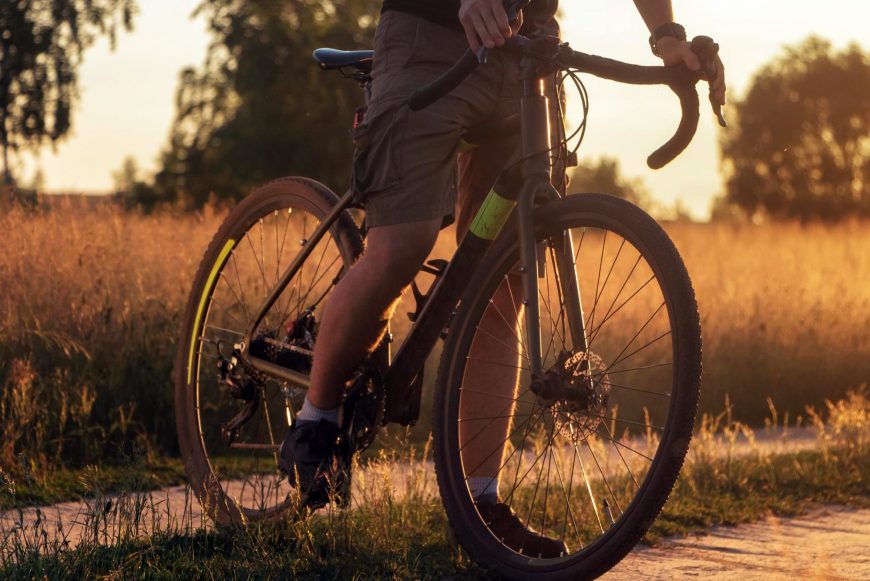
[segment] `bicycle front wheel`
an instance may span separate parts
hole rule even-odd
[[[323,185],[303,178],[287,178],[267,183],[244,199],[227,217],[208,248],[197,272],[186,311],[176,359],[175,396],[179,443],[191,485],[209,516],[224,525],[278,517],[295,504],[294,492],[278,469],[278,450],[295,413],[301,405],[305,390],[244,367],[234,356],[260,308],[321,221],[338,202],[338,197]],[[362,237],[349,214],[344,211],[320,241],[256,328],[247,352],[308,376],[322,310],[332,289],[363,251]]]
[[[521,281],[517,273],[519,251],[517,232],[508,232],[497,241],[468,287],[450,331],[441,364],[434,407],[434,439],[439,486],[447,513],[458,540],[475,560],[510,578],[568,579],[596,577],[617,563],[638,541],[656,518],[676,481],[691,439],[699,398],[701,359],[700,323],[691,282],[679,254],[662,228],[640,209],[623,200],[599,194],[584,194],[552,202],[535,213],[536,239],[547,249],[539,264],[539,300],[543,369],[558,385],[546,392],[531,384]],[[475,497],[482,491],[509,507],[514,515],[514,533],[509,534],[483,516]],[[526,530],[558,542],[560,554],[548,554],[516,540],[516,519]],[[574,261],[564,261],[565,241],[570,241]],[[583,320],[583,333],[571,328],[571,320]]]

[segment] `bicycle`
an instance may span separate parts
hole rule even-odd
[[[590,577],[607,571],[637,543],[659,513],[676,480],[691,440],[700,390],[701,352],[700,322],[691,281],[678,252],[662,228],[642,210],[622,199],[595,193],[567,197],[551,184],[548,106],[538,81],[557,70],[579,71],[630,84],[667,84],[678,97],[683,111],[678,131],[647,160],[656,169],[680,155],[693,138],[699,118],[698,75],[683,67],[642,67],[579,52],[554,39],[516,36],[501,49],[518,54],[524,89],[520,118],[514,126],[522,140],[521,186],[514,197],[491,191],[451,261],[431,261],[420,270],[435,277],[429,293],[414,292],[419,302],[412,329],[393,358],[390,333],[353,377],[341,407],[341,452],[347,461],[370,445],[381,427],[389,423],[413,425],[420,415],[424,362],[440,338],[444,340],[433,411],[433,434],[437,479],[445,509],[459,542],[476,561],[512,578],[535,574],[543,578]],[[176,361],[175,387],[179,441],[191,484],[208,513],[221,525],[280,518],[295,505],[292,493],[277,468],[277,449],[306,389],[319,317],[326,296],[363,250],[364,230],[352,216],[353,192],[340,196],[308,178],[283,178],[256,189],[229,214],[211,242],[197,272],[186,311]],[[507,437],[493,445],[491,455],[501,453],[499,478],[511,485],[505,500],[526,522],[571,547],[570,553],[554,560],[517,553],[493,535],[475,507],[466,480],[473,471],[463,460],[463,450],[496,419],[510,421]],[[499,337],[516,352],[518,388],[510,397],[491,393],[493,405],[486,416],[462,416],[463,394],[475,392],[465,373],[478,333]],[[469,51],[454,67],[412,96],[407,105],[417,111],[457,87],[484,58]],[[319,49],[313,54],[324,70],[340,70],[368,90],[373,52]],[[718,47],[707,37],[698,37],[692,43],[708,67]],[[504,282],[510,294],[510,302],[491,300]]]

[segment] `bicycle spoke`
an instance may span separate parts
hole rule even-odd
[[[569,474],[570,477],[568,489],[566,496],[566,505],[573,524],[578,541],[582,550],[583,544],[582,536],[578,529],[573,509],[571,506],[570,501],[573,490],[574,475],[576,464],[576,457],[572,454],[571,468]],[[564,540],[566,529],[567,531],[567,518],[565,520],[560,538]],[[557,464],[557,474],[559,475],[563,490],[564,492],[564,484],[561,475],[558,471],[558,461]]]
[[[250,232],[244,237],[247,241],[252,254],[254,259],[261,274],[263,282],[263,298],[266,299],[268,292],[268,283],[266,277],[265,270],[258,257],[254,248],[253,243],[251,240]]]
[[[486,395],[490,397],[501,399],[505,399],[514,402],[519,402],[521,398],[514,398],[507,396],[495,394],[486,391],[469,388],[462,387],[458,389],[461,392],[467,392],[481,394]]]
[[[627,241],[623,238],[603,283],[599,294],[596,286],[596,294],[590,314],[590,328],[599,302],[604,293],[604,290],[609,282],[610,278],[624,246]],[[605,239],[606,237],[606,231],[605,233]]]
[[[603,266],[604,253],[605,249],[608,232],[605,229],[602,241],[596,280],[595,291],[593,297],[593,304],[597,305],[599,298],[599,288]],[[593,307],[590,311],[586,326],[588,328],[592,328],[595,314],[595,310]]]
[[[489,420],[489,422],[479,430],[471,440],[467,440],[465,443],[461,445],[458,451],[460,452],[467,446],[471,443],[485,430],[489,427],[494,420]],[[513,402],[511,402],[500,411],[497,413],[501,414],[505,413],[509,408],[513,406]],[[527,389],[518,395],[518,398],[530,391]]]
[[[482,332],[490,337],[497,343],[509,350],[513,353],[520,357],[524,357],[527,361],[529,358],[525,355],[515,350],[510,346],[505,343],[493,334],[479,326],[477,328],[477,332]]]
[[[619,504],[618,500],[613,491],[607,479],[606,475],[599,462],[587,437],[583,439],[597,468],[607,489],[614,501],[618,510],[622,513],[622,510]]]
[[[497,444],[489,454],[470,470],[465,471],[466,475],[471,475],[497,452],[503,452],[504,445],[508,443],[510,439],[521,427],[516,427],[509,433],[507,437]],[[532,412],[528,414],[528,418],[524,423],[526,430],[523,440],[524,443],[531,428],[535,424],[530,420],[537,410],[533,408]],[[507,464],[513,456],[517,450],[517,446],[502,463],[500,467],[496,470],[496,477]],[[538,418],[539,419],[543,416],[543,412],[545,408],[541,408]],[[471,476],[466,476],[466,480],[470,477]]]
[[[611,364],[608,368],[609,369],[618,365],[644,350],[653,345],[663,338],[671,335],[671,331],[669,330],[652,340],[625,356]]]
[[[662,393],[654,391],[624,385],[616,384],[612,382],[608,381],[607,383],[608,387],[628,390],[640,393],[644,393],[663,397],[668,398],[672,397],[670,393]]]
[[[247,322],[250,323],[251,319],[244,295],[244,286],[242,283],[235,250],[230,255],[239,288],[239,297],[246,315]],[[221,274],[223,277],[223,272]]]
[[[475,361],[481,363],[514,369],[528,371],[530,368],[514,365],[510,365],[505,363],[488,360],[471,356],[466,356],[466,360]]]
[[[242,332],[232,330],[225,328],[220,327],[216,325],[211,324],[207,324],[203,327],[207,328],[212,329],[231,334],[242,337],[244,337],[244,333]]]
[[[641,327],[629,341],[622,350],[614,359],[614,361],[620,361],[620,358],[628,349],[640,335],[643,331],[661,310],[665,305],[664,301],[650,317]],[[614,363],[610,365],[609,364],[608,368],[615,367],[616,363]]]
[[[518,489],[519,486],[525,479],[543,455],[545,452],[541,452],[535,459],[532,463],[532,466],[524,474],[522,478],[520,478],[519,482],[514,481],[514,486],[510,495],[504,501],[510,506],[509,500],[513,497],[514,492]],[[546,451],[546,446],[544,450]]]
[[[598,326],[592,330],[589,343],[590,347],[605,324],[610,320],[626,305],[650,283],[655,280],[655,275],[651,275],[649,279],[630,296],[611,314],[603,320],[601,322]]]
[[[466,418],[460,418],[456,421],[460,422],[477,421],[489,420],[502,419],[516,417],[526,417],[532,414],[508,414],[506,415],[486,416],[482,417]]]
[[[542,509],[541,528],[542,534],[546,529],[547,504],[549,497],[549,486],[550,476],[554,455],[552,448],[550,446],[549,457],[547,464],[547,474],[545,482],[544,499]]]
[[[525,325],[520,322],[520,303],[516,301],[507,275],[505,275],[503,284],[506,284],[514,311],[516,316],[516,320],[520,323],[517,326],[519,330],[520,340],[522,350],[526,353],[528,353],[524,332]],[[525,356],[527,360],[531,361],[528,356]]]
[[[328,249],[328,243],[323,245],[324,246],[316,266],[314,274],[310,278],[315,281],[309,285],[304,296],[300,297],[296,307],[296,312],[300,314],[305,306],[305,302],[313,289],[328,272],[329,268],[331,268],[340,257],[338,255],[330,264],[322,276],[318,277],[325,256]]]
[[[621,452],[619,446],[622,446],[631,451],[647,459],[652,463],[652,459],[628,446],[624,445],[613,437],[606,425],[603,421],[599,426],[599,427],[603,425],[608,434],[607,439],[613,443],[616,451],[628,471],[631,478],[634,483],[636,488],[639,488],[639,484],[627,462]]]
[[[489,300],[490,308],[493,308],[508,328],[512,336],[516,339],[518,344],[522,345],[522,342],[515,330],[518,325],[510,323],[492,299]]]
[[[612,375],[637,371],[658,368],[662,367],[671,366],[673,362],[665,362],[656,364],[648,365],[625,369],[607,371],[607,375]],[[593,374],[593,377],[598,376],[604,376],[604,371],[599,374]],[[665,394],[669,396],[671,394]]]
[[[611,311],[621,295],[628,283],[631,279],[636,269],[643,257],[639,252],[638,257],[629,272],[610,304],[607,310],[603,316],[603,320],[599,325],[599,330],[611,317]],[[643,285],[618,308],[617,311],[630,301],[638,292],[643,289],[645,285]],[[656,278],[653,275],[647,282],[647,284]],[[590,335],[594,334],[594,330],[590,330]]]
[[[540,483],[541,476],[543,472],[543,468],[539,471],[531,501],[529,507],[529,513],[526,519],[525,526],[528,528],[532,512]],[[555,420],[554,422],[547,439],[547,444],[544,445],[544,454],[549,450],[555,428]]]

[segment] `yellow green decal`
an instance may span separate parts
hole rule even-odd
[[[470,232],[481,238],[488,240],[494,240],[497,236],[506,222],[516,202],[502,197],[494,190],[491,190],[474,219],[470,227]]]
[[[480,146],[477,144],[470,143],[462,139],[460,142],[458,150],[461,153],[476,149]]]
[[[207,299],[211,292],[215,282],[218,273],[223,266],[235,244],[235,240],[230,239],[225,244],[211,270],[199,302],[196,313],[190,344],[187,378],[188,385],[192,384],[192,369],[198,333],[204,310]]]

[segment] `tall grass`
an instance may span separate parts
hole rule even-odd
[[[213,214],[174,216],[128,214],[106,205],[90,211],[68,204],[43,212],[13,207],[0,217],[0,278],[3,288],[0,301],[0,464],[12,470],[63,463],[72,465],[159,448],[171,452],[176,444],[169,379],[180,315],[199,256],[220,220]]]
[[[129,213],[109,205],[87,210],[67,204],[44,211],[12,207],[0,216],[0,450],[0,466],[7,473],[33,472],[61,464],[70,466],[146,454],[176,452],[170,372],[181,313],[197,263],[224,214],[216,209],[190,215]],[[719,409],[728,393],[740,420],[759,425],[768,414],[767,394],[781,414],[799,414],[806,404],[819,405],[870,379],[870,227],[858,222],[837,226],[672,224],[667,227],[686,261],[698,294],[704,334],[704,384],[701,406],[707,411]],[[406,312],[414,309],[407,298],[399,308],[394,330],[399,339],[408,331]],[[455,247],[451,231],[445,233],[432,255],[447,258]],[[425,439],[426,421],[420,431]]]

